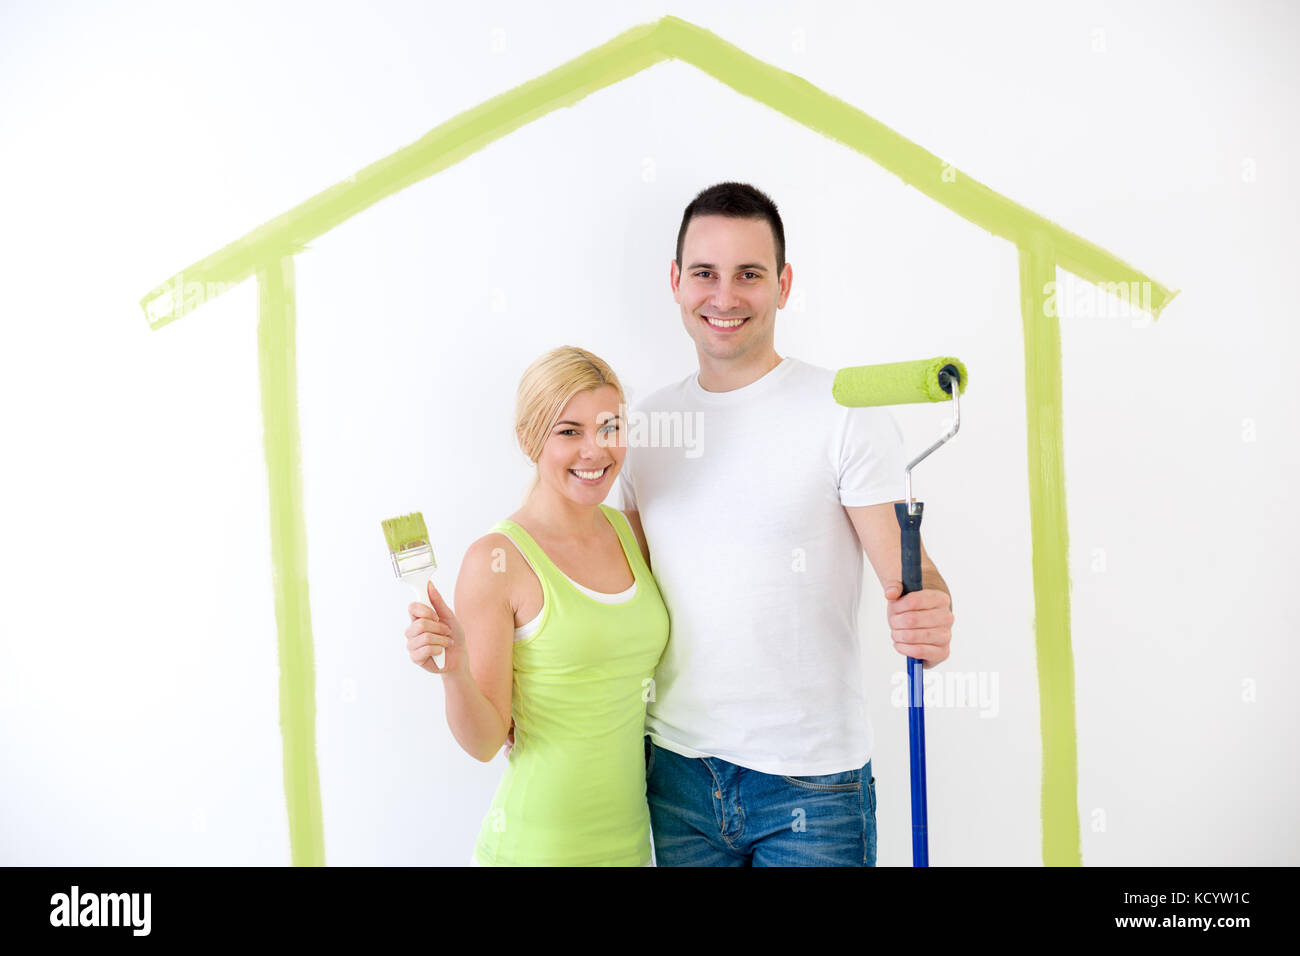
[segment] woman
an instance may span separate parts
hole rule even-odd
[[[484,865],[649,865],[651,853],[645,786],[644,721],[654,670],[668,638],[669,617],[650,570],[646,541],[621,512],[602,504],[627,455],[619,412],[625,401],[621,384],[605,362],[581,348],[565,347],[546,353],[525,371],[517,392],[516,433],[520,446],[538,469],[521,508],[471,545],[463,562],[454,597],[460,620],[430,583],[432,609],[413,603],[407,635],[411,660],[444,677],[448,724],[463,749],[486,762],[501,748],[514,719],[514,740],[506,769],[476,842],[474,862]],[[435,645],[446,649],[441,669],[431,658]]]

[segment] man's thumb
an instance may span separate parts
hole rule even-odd
[[[903,585],[901,581],[894,580],[886,583],[884,587],[884,594],[887,599],[894,600],[902,595]]]

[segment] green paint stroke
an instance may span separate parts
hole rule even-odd
[[[306,535],[303,504],[296,377],[295,271],[292,257],[287,256],[257,271],[259,311],[258,338],[265,453],[269,480],[269,505],[274,598],[277,622],[280,675],[280,721],[283,745],[283,771],[292,865],[325,865],[322,812],[315,744],[315,674],[308,587]]]
[[[1077,800],[1077,752],[1070,616],[1067,522],[1064,467],[1061,339],[1058,314],[1047,305],[1055,285],[1057,264],[1048,238],[1033,237],[1019,252],[1021,308],[1024,340],[1029,479],[1036,649],[1039,688],[1043,783],[1041,797],[1043,860],[1046,865],[1082,865]]]
[[[1070,654],[1064,480],[1061,442],[1059,325],[1042,313],[1043,279],[1060,267],[1103,287],[1142,290],[1138,300],[1155,319],[1176,293],[1112,254],[997,193],[857,109],[800,78],[758,60],[710,32],[672,16],[635,27],[536,78],[447,120],[413,143],[373,163],[172,276],[140,299],[147,321],[156,329],[182,317],[256,273],[259,285],[262,380],[282,674],[281,693],[286,782],[294,862],[323,862],[319,793],[314,752],[312,650],[305,568],[305,532],[301,497],[293,349],[293,256],[320,236],[378,202],[462,160],[526,124],[668,59],[688,63],[738,92],[861,154],[961,217],[1020,248],[1028,398],[1030,482],[1038,653],[1043,715],[1044,777],[1044,862],[1080,863],[1071,658]]]
[[[1022,246],[1031,234],[1049,237],[1062,267],[1091,282],[1145,284],[1153,318],[1176,293],[1109,253],[979,183],[856,108],[789,73],[758,60],[714,34],[673,16],[638,26],[536,78],[451,118],[413,143],[373,163],[183,270],[153,289],[140,301],[149,322],[155,329],[177,319],[243,281],[262,266],[306,248],[308,243],[375,203],[454,164],[526,124],[665,60],[679,59],[816,132],[840,142],[900,177],[903,181],[983,229]]]

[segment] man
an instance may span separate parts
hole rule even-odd
[[[895,650],[934,665],[948,657],[953,617],[947,587],[922,547],[923,590],[901,597],[899,528],[893,511],[905,465],[898,428],[886,409],[839,407],[830,396],[833,372],[775,353],[774,319],[789,297],[792,281],[779,214],[769,197],[748,185],[724,182],[701,192],[684,211],[669,281],[687,333],[695,343],[700,371],[637,402],[638,412],[699,415],[696,449],[632,445],[618,481],[637,536],[644,536],[673,627],[647,708],[647,791],[658,865],[875,865],[875,793],[871,767],[872,733],[862,686],[857,624],[864,549],[888,599],[888,619]]]

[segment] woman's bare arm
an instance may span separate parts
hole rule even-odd
[[[507,545],[503,535],[489,534],[473,543],[465,555],[456,586],[454,612],[464,630],[468,668],[459,668],[444,678],[446,713],[449,727],[462,748],[477,759],[488,763],[502,747],[511,723],[512,663],[514,619],[507,578],[502,562],[494,560],[493,550]]]

